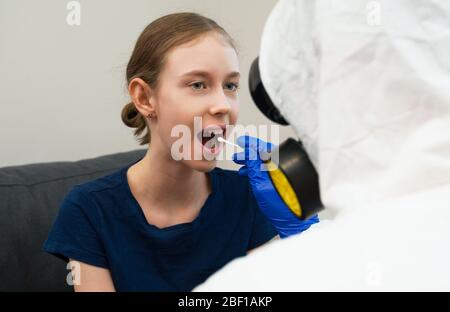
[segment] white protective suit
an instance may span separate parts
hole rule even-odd
[[[450,290],[450,0],[394,0],[379,1],[281,0],[273,9],[264,28],[260,53],[261,78],[271,98],[302,140],[319,174],[322,200],[328,212],[319,223],[301,234],[267,244],[245,257],[234,260],[194,290],[201,291],[317,291],[337,290],[375,291]]]

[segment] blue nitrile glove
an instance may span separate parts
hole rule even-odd
[[[243,152],[233,154],[233,161],[244,166],[239,169],[239,176],[247,175],[259,207],[264,215],[269,219],[277,230],[281,238],[283,238],[306,231],[312,224],[319,222],[317,214],[307,220],[301,220],[291,211],[280,197],[271,180],[267,171],[261,170],[261,165],[263,161],[260,156],[271,152],[276,146],[270,142],[266,142],[255,137],[247,136],[240,136],[237,140],[238,145],[245,149]]]

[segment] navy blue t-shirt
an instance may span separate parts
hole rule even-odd
[[[244,256],[246,252],[272,239],[277,233],[275,229],[259,210],[247,177],[238,176],[237,171],[226,170],[217,167],[208,173],[211,177],[212,191],[195,219],[191,222],[160,228],[148,223],[142,210],[130,190],[126,174],[133,163],[107,176],[82,184],[76,185],[67,195],[61,205],[57,216],[43,249],[68,262],[69,258],[110,270],[116,291],[189,291],[204,281],[212,274],[234,258]]]

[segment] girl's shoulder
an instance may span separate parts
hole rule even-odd
[[[86,194],[94,192],[100,192],[105,190],[114,189],[120,186],[123,186],[124,181],[124,177],[126,174],[126,170],[129,166],[126,166],[107,174],[94,179],[89,180],[81,183],[75,184],[72,189],[73,192],[80,192]]]

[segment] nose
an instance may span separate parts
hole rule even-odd
[[[214,116],[217,115],[225,115],[229,113],[231,108],[230,103],[229,105],[229,100],[223,90],[216,92],[216,96],[212,99],[212,104],[209,109],[209,113]]]

